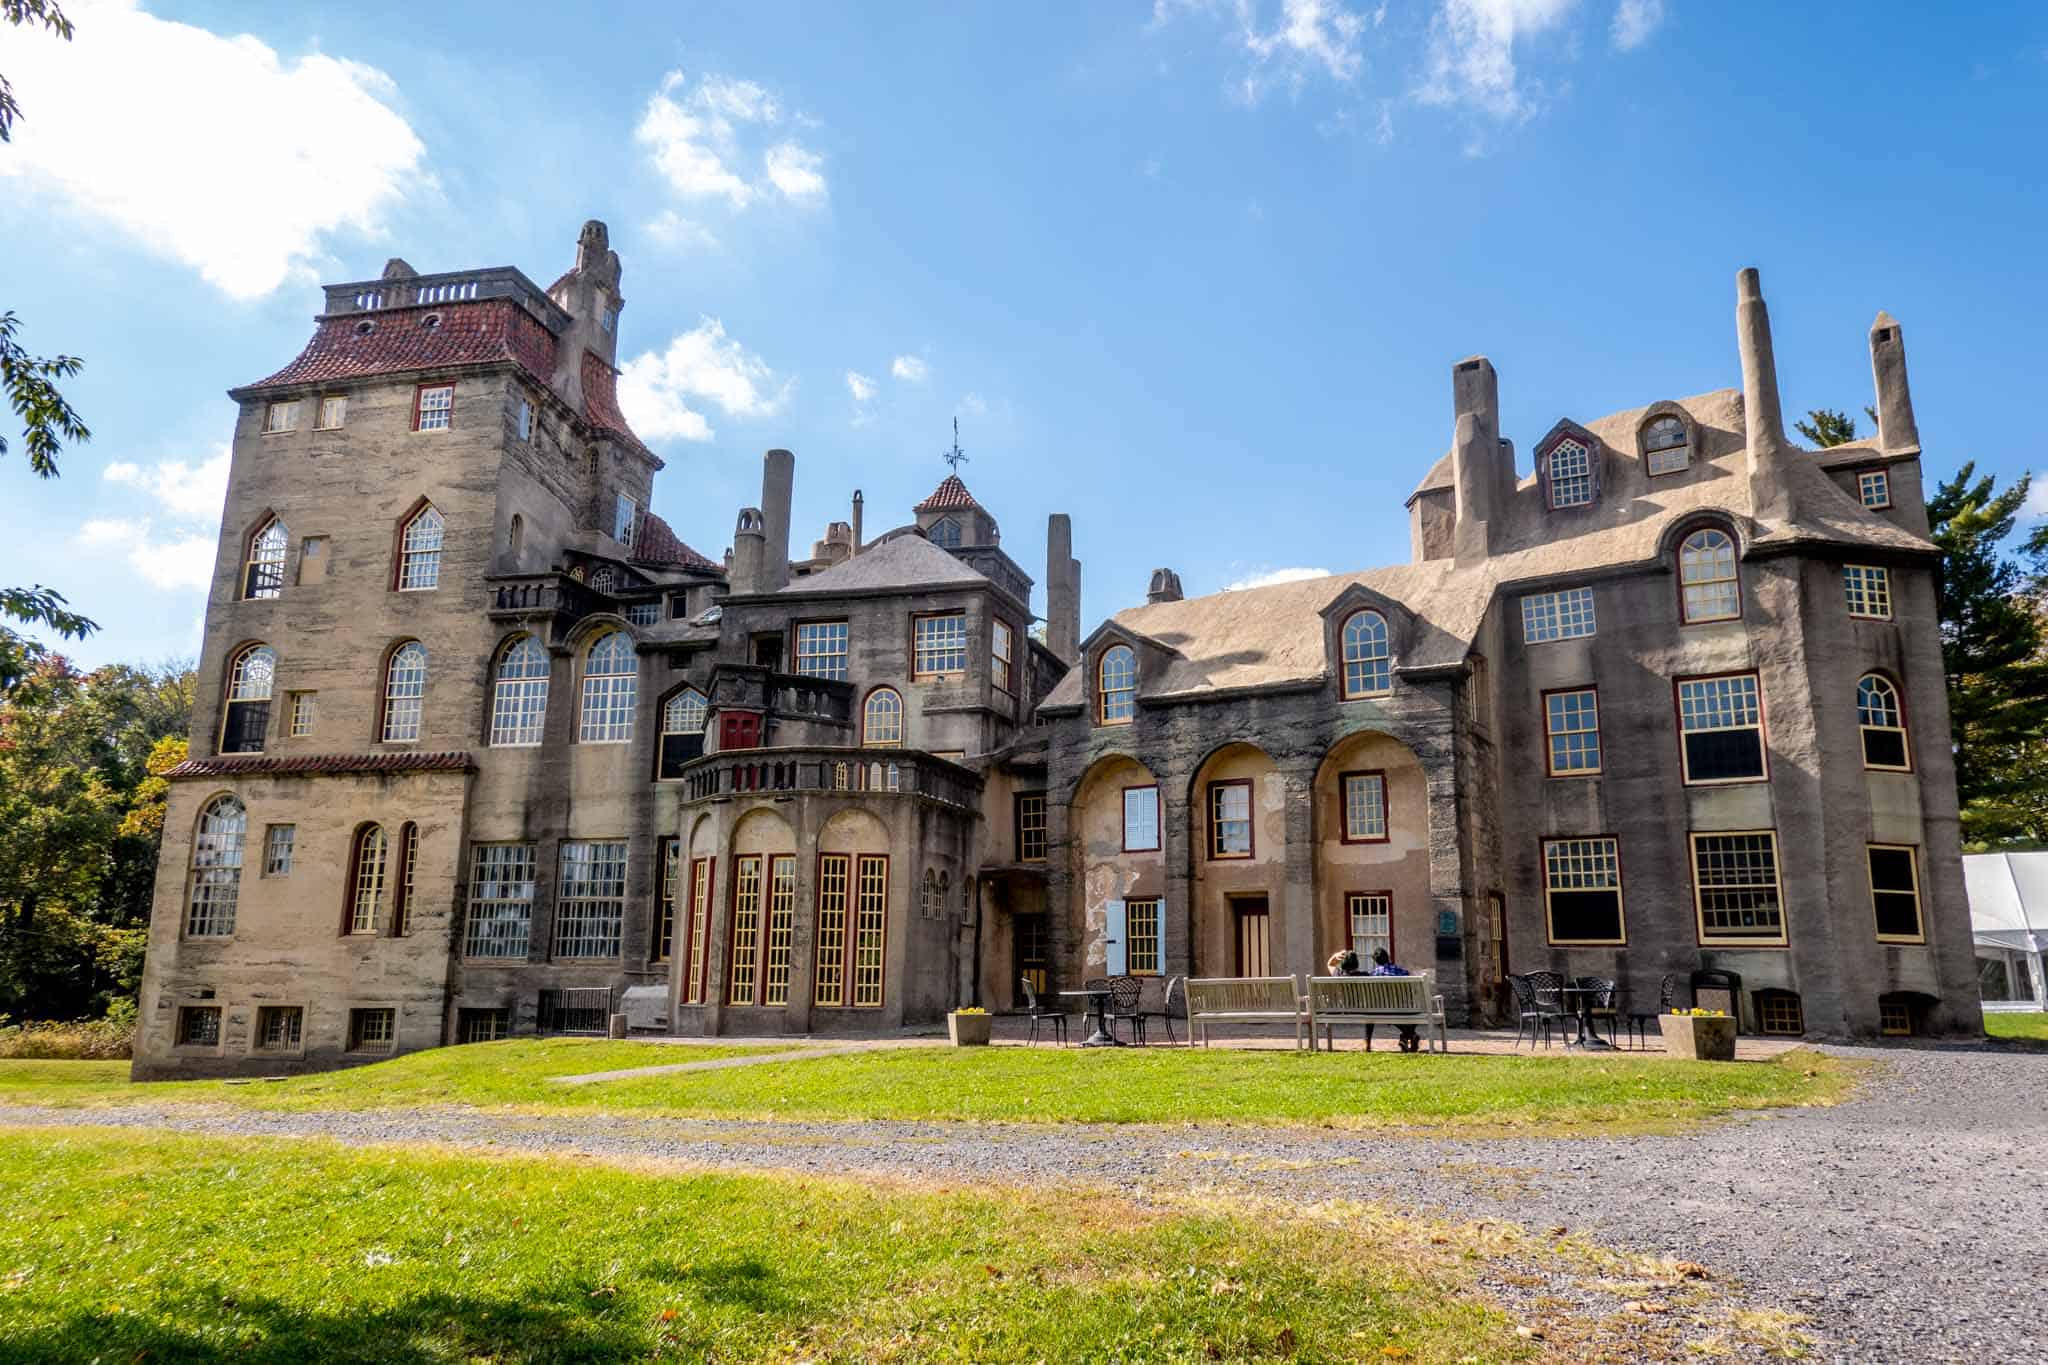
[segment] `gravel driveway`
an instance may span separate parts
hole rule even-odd
[[[1887,1070],[1855,1101],[1830,1109],[1774,1111],[1671,1138],[1443,1139],[1227,1126],[982,1125],[869,1121],[752,1123],[587,1116],[528,1117],[449,1109],[404,1113],[275,1114],[162,1105],[99,1109],[0,1109],[0,1122],[137,1126],[248,1135],[323,1136],[370,1142],[434,1141],[522,1150],[679,1158],[711,1165],[1011,1182],[1084,1178],[1135,1191],[1152,1186],[1217,1185],[1291,1199],[1364,1198],[1458,1219],[1503,1218],[1535,1228],[1566,1227],[1599,1243],[1700,1261],[1755,1301],[1807,1314],[1823,1359],[1852,1361],[2048,1360],[2048,1051],[1839,1049],[1839,1055],[1879,1059]]]

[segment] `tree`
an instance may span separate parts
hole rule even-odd
[[[1795,421],[1795,431],[1819,448],[1825,448],[1840,445],[1855,439],[1856,432],[1854,419],[1839,411],[1827,409],[1817,409],[1808,411],[1806,419]]]

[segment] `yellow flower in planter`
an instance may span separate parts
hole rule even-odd
[[[1671,1014],[1679,1016],[1718,1018],[1728,1017],[1726,1012],[1716,1009],[1693,1008],[1689,1009],[1680,1009],[1675,1007],[1671,1010]]]

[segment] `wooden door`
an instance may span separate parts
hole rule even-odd
[[[759,748],[762,718],[759,714],[749,712],[731,712],[723,714],[719,746],[721,751]]]
[[[1234,915],[1236,974],[1247,978],[1270,975],[1269,934],[1270,920],[1266,898],[1240,898],[1231,902]]]

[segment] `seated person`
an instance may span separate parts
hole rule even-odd
[[[1363,975],[1358,957],[1354,950],[1340,949],[1331,954],[1326,963],[1326,971],[1328,975],[1335,976]]]
[[[1374,967],[1366,974],[1374,976],[1410,976],[1409,971],[1393,961],[1387,949],[1382,947],[1374,950],[1372,956]],[[1420,1040],[1415,1025],[1397,1025],[1400,1031],[1400,1049],[1405,1052],[1419,1052]],[[1371,1030],[1368,1026],[1367,1035],[1368,1049],[1371,1041]]]

